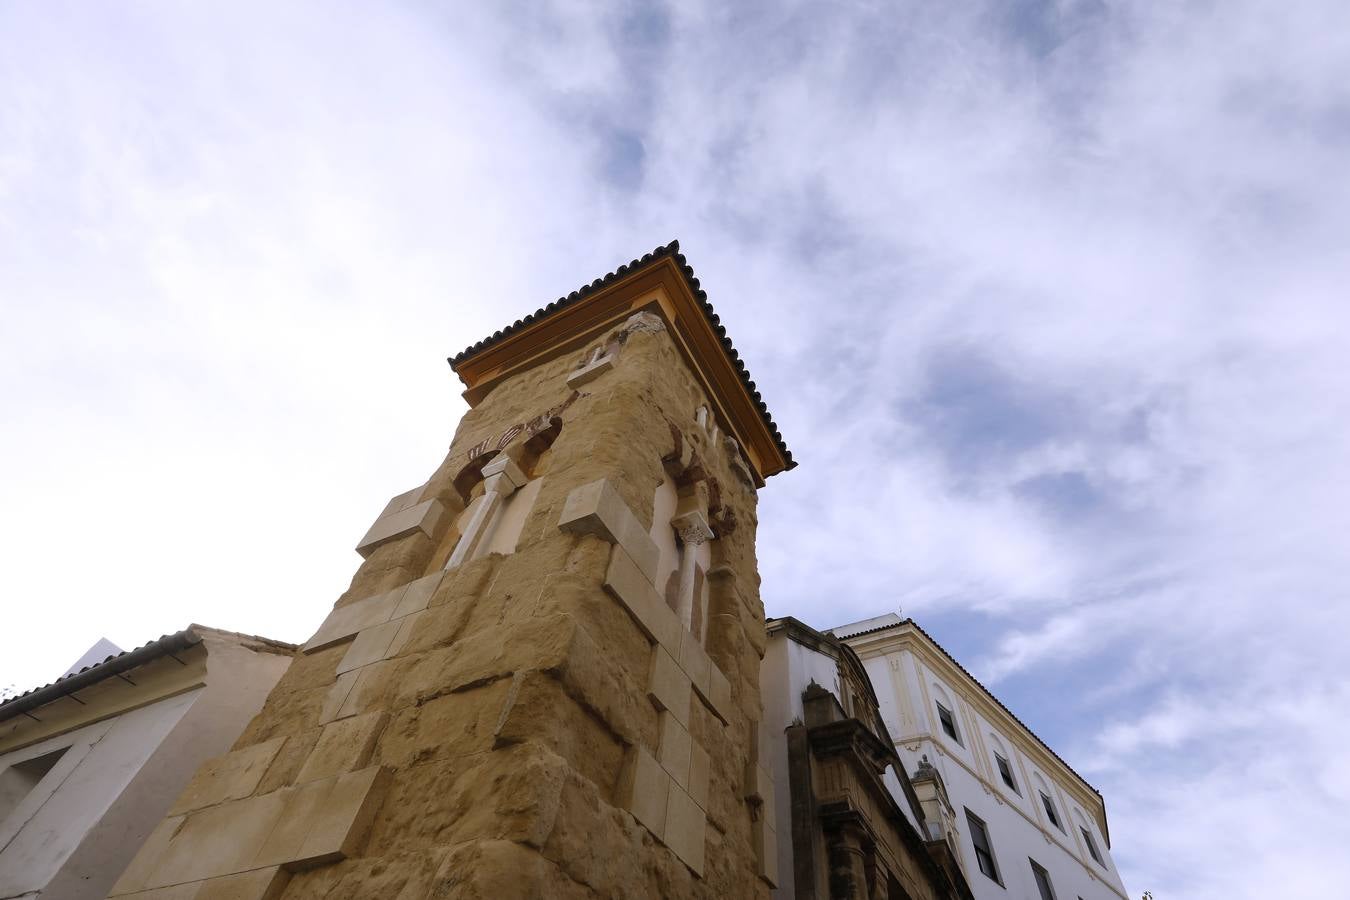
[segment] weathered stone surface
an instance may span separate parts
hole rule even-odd
[[[703,874],[705,847],[706,815],[681,786],[672,783],[670,789],[663,840],[677,856],[697,874]]]
[[[668,331],[638,329],[626,335],[618,362],[574,396],[566,377],[608,334],[494,384],[465,416],[441,466],[425,485],[389,503],[375,543],[345,593],[238,744],[240,751],[274,739],[285,739],[253,792],[168,820],[153,838],[154,860],[134,863],[125,880],[139,890],[178,889],[154,880],[156,866],[195,880],[230,878],[241,885],[272,866],[291,873],[286,900],[555,897],[562,898],[656,897],[695,900],[765,898],[744,780],[754,738],[746,718],[759,708],[757,675],[764,640],[754,556],[755,496],[712,431],[694,421],[694,411],[711,403]],[[719,485],[706,520],[719,531],[711,544],[706,644],[692,640],[651,582],[659,555],[649,529],[669,456]],[[510,456],[535,495],[512,552],[493,552],[444,573],[456,536],[449,524],[481,491],[467,452],[550,410],[561,410],[553,444],[529,447],[523,428]],[[411,510],[433,502],[445,508],[441,521],[400,532]]]
[[[569,374],[566,380],[567,386],[576,389],[585,385],[614,368],[615,357],[612,353],[597,358]]]
[[[483,840],[452,848],[436,878],[431,896],[448,900],[593,900],[594,895],[583,886],[571,881],[554,865],[538,853],[514,843],[498,840]]]
[[[612,551],[604,582],[605,589],[618,599],[651,641],[665,647],[668,652],[678,652],[683,629],[676,615],[666,604],[646,576],[623,548],[615,544]]]
[[[301,783],[347,773],[365,766],[387,719],[387,714],[380,709],[365,714],[333,722],[324,726],[316,745],[297,776],[297,781]]]
[[[398,710],[380,738],[376,756],[377,761],[399,768],[418,765],[437,759],[480,753],[491,749],[511,681],[503,679],[472,689],[438,695]]]
[[[644,748],[639,746],[632,750],[621,798],[622,804],[635,818],[659,839],[664,837],[668,800],[673,780],[657,759]]]
[[[319,717],[319,724],[325,724],[339,718],[346,706],[347,701],[359,677],[359,671],[354,670],[343,673],[337,677],[326,693]]]
[[[659,559],[659,551],[645,527],[641,524],[620,495],[607,480],[602,479],[572,490],[568,495],[559,522],[559,528],[576,533],[593,534],[623,548],[637,565],[649,581],[653,580]]]
[[[390,783],[390,773],[382,767],[376,766],[337,777],[314,816],[313,824],[306,835],[300,850],[290,863],[295,867],[315,865],[355,854],[364,841]]]
[[[402,624],[396,620],[368,627],[360,631],[352,642],[336,670],[339,675],[387,658],[393,640]]]
[[[689,767],[689,782],[687,788],[690,797],[699,808],[706,810],[708,804],[711,762],[709,752],[700,744],[694,742],[691,746],[691,755]]]
[[[710,659],[697,638],[690,632],[684,631],[681,637],[679,656],[680,665],[689,677],[693,688],[698,692],[701,697],[707,698],[710,694],[710,684],[712,664]]]
[[[437,531],[445,516],[445,507],[437,499],[429,499],[377,519],[355,548],[364,557],[369,557],[378,546],[418,531],[430,538],[437,538]]]
[[[192,900],[278,900],[290,879],[290,873],[277,865],[213,879],[202,883]]]
[[[428,485],[423,484],[413,489],[393,497],[382,511],[378,518],[385,518],[415,505],[423,499],[422,495]]]
[[[660,719],[660,742],[658,758],[662,766],[670,775],[676,784],[687,790],[689,786],[690,763],[693,747],[693,743],[687,728],[668,711],[662,713]]]
[[[660,645],[653,648],[648,690],[649,696],[659,709],[668,711],[683,724],[688,724],[691,698],[691,683],[688,676],[680,667],[674,658]]]
[[[168,813],[173,816],[226,801],[251,796],[287,738],[280,737],[236,750],[206,762],[195,774]]]
[[[119,896],[143,891],[149,887],[150,878],[168,846],[169,842],[185,820],[184,815],[174,815],[166,818],[157,825],[111,890],[110,896]]]
[[[379,594],[333,609],[317,632],[302,648],[305,653],[311,653],[352,637],[365,629],[388,621],[402,596],[404,588],[397,589]]]
[[[444,572],[435,573],[413,581],[406,586],[400,598],[391,615],[391,619],[398,619],[426,609],[432,597],[444,579]]]
[[[198,811],[188,816],[164,849],[147,880],[147,887],[159,887],[202,880],[249,870],[285,806],[287,790],[259,797],[233,801]]]

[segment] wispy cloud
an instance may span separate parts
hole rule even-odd
[[[1336,637],[1350,630],[1350,399],[1343,286],[1350,281],[1350,22],[1342,4],[1025,2],[1010,4],[629,4],[387,5],[377,9],[12,6],[0,11],[0,366],[9,616],[0,680],[23,687],[52,677],[101,633],[129,646],[192,620],[301,640],[355,565],[348,549],[388,495],[419,482],[436,463],[462,408],[443,357],[654,244],[680,236],[803,466],[765,488],[759,517],[765,604],[824,625],[901,606],[976,648],[967,661],[1105,792],[1128,887],[1168,897],[1316,896],[1344,880],[1347,682]]]

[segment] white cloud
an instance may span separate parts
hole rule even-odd
[[[0,13],[0,423],[0,538],[11,560],[0,681],[24,688],[54,676],[100,634],[133,645],[192,620],[301,640],[355,567],[350,548],[384,500],[432,470],[463,407],[443,357],[648,248],[678,235],[802,465],[763,491],[760,551],[767,608],[825,625],[898,606],[981,636],[970,665],[1022,699],[1017,711],[1100,783],[1129,888],[1169,898],[1321,895],[1321,879],[1343,881],[1346,687],[1334,638],[1349,627],[1350,377],[1344,364],[1350,221],[1350,23],[1338,3],[970,5],[672,5],[393,6],[336,12],[328,7],[9,7]],[[1063,708],[1065,677],[1082,688]]]

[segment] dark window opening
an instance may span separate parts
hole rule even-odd
[[[15,810],[46,775],[52,770],[69,748],[62,748],[12,765],[0,772],[0,820],[4,819]]]
[[[1030,864],[1032,869],[1039,892],[1041,900],[1056,900],[1048,872],[1039,864],[1033,859],[1029,859]]]
[[[991,879],[1001,884],[986,825],[982,820],[966,809],[965,811],[971,835],[971,839],[978,866],[981,872]]]
[[[996,763],[1003,781],[1012,790],[1016,793],[1021,793],[1018,789],[1008,760],[995,752]]]
[[[939,702],[936,704],[940,721],[944,731],[948,736],[959,744],[963,746],[952,711],[948,709]]]
[[[1054,826],[1063,832],[1064,828],[1060,821],[1052,800],[1043,790],[1040,794],[1047,817]]]
[[[1105,868],[1105,864],[1096,846],[1092,835],[1088,829],[1080,826],[1080,830],[1082,834],[1091,857],[1097,863]]]

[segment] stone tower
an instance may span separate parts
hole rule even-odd
[[[761,763],[759,669],[766,636],[755,561],[756,493],[766,478],[794,465],[764,405],[674,242],[519,321],[450,360],[470,404],[442,464],[426,483],[390,500],[357,548],[365,562],[231,752],[204,765],[117,884],[111,896],[175,898],[744,898],[765,897],[776,876],[771,784]]]

